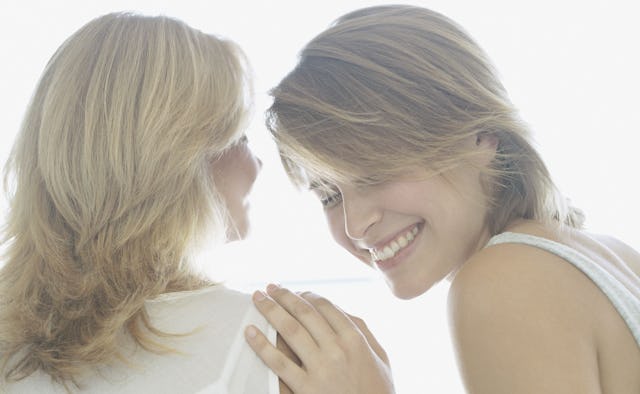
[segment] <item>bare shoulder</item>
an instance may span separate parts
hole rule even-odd
[[[449,306],[452,334],[462,375],[469,393],[537,393],[544,392],[567,393],[599,393],[597,354],[593,338],[594,321],[589,300],[598,298],[590,282],[572,266],[547,252],[521,244],[502,244],[483,249],[466,263],[453,280],[449,295]]]
[[[449,298],[452,307],[458,306],[465,307],[467,302],[472,301],[478,297],[492,297],[492,306],[513,307],[520,309],[525,306],[531,311],[541,308],[547,315],[550,311],[549,307],[564,302],[568,303],[575,302],[578,296],[586,297],[590,294],[598,294],[592,283],[576,268],[559,257],[539,248],[521,244],[497,244],[481,250],[465,263],[452,282]]]

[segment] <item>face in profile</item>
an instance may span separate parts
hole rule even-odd
[[[456,270],[483,241],[477,237],[482,235],[484,213],[483,204],[470,196],[479,196],[480,184],[469,174],[454,174],[461,178],[463,188],[455,188],[439,176],[421,181],[397,181],[362,189],[348,185],[339,185],[340,201],[324,208],[332,236],[338,243],[356,257],[381,272],[390,288],[397,297],[405,299],[416,297]]]
[[[248,215],[249,205],[248,196],[262,164],[250,149],[245,136],[226,151],[216,160],[212,164],[213,178],[218,190],[223,197],[230,216],[233,222],[227,233],[227,240],[232,241],[246,238],[250,225]]]
[[[360,260],[380,271],[392,291],[397,297],[406,299],[418,296],[443,279],[455,273],[466,260],[487,242],[489,237],[485,221],[488,203],[481,182],[481,167],[493,157],[495,150],[495,141],[479,142],[477,147],[487,153],[478,157],[478,163],[457,168],[449,171],[444,175],[429,175],[428,171],[417,169],[408,170],[406,179],[368,186],[336,184],[332,193],[317,192],[322,202],[329,227],[335,241]]]

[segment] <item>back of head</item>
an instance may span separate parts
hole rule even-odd
[[[203,33],[171,18],[115,13],[92,20],[65,41],[50,60],[37,87],[7,167],[7,179],[15,185],[3,241],[8,243],[6,261],[0,273],[0,341],[5,378],[21,378],[41,369],[60,382],[75,378],[83,369],[112,358],[118,352],[115,343],[125,327],[142,346],[153,347],[143,309],[144,300],[167,291],[201,287],[207,282],[190,271],[187,263],[190,247],[208,230],[224,236],[225,211],[210,175],[211,161],[240,136],[250,94],[243,55],[233,43]]]
[[[495,163],[486,175],[486,192],[491,203],[487,221],[491,232],[499,232],[513,218],[562,219],[566,218],[546,168],[529,141],[529,131],[520,119],[487,56],[466,32],[454,22],[439,13],[420,7],[395,5],[366,8],[345,15],[307,44],[301,53],[298,65],[272,92],[274,100],[268,112],[267,125],[277,141],[285,167],[295,183],[302,184],[318,178],[321,182],[348,182],[358,184],[369,184],[388,181],[417,166],[435,174],[446,174],[447,170],[472,162],[466,139],[484,133],[496,136],[499,142]]]

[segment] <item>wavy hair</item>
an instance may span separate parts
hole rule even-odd
[[[184,23],[167,17],[114,13],[91,20],[64,42],[49,61],[38,84],[5,170],[5,187],[11,189],[10,208],[2,239],[6,249],[5,263],[0,272],[0,347],[3,379],[23,379],[39,369],[66,386],[89,368],[118,356],[118,339],[129,333],[140,346],[153,351],[166,350],[153,337],[164,334],[152,328],[145,313],[144,301],[165,292],[194,289],[212,284],[189,265],[189,254],[204,235],[223,237],[230,221],[222,200],[211,179],[211,162],[242,135],[251,95],[245,56],[235,44],[191,28]]]
[[[565,223],[577,227],[583,222],[581,212],[567,205],[555,187],[545,165],[533,146],[528,128],[521,120],[485,53],[460,26],[443,15],[421,7],[396,5],[371,7],[352,12],[340,18],[303,48],[297,66],[271,91],[273,102],[267,113],[267,126],[276,140],[284,166],[293,182],[300,186],[316,183],[344,182],[368,185],[390,180],[417,166],[446,177],[447,170],[473,162],[466,139],[483,133],[493,135],[499,141],[495,161],[483,176],[483,186],[490,204],[486,220],[492,234],[500,232],[512,219],[525,218]]]

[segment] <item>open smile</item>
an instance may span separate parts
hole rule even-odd
[[[398,255],[411,245],[421,229],[421,224],[416,224],[402,232],[392,240],[378,247],[369,249],[369,252],[373,261],[379,266],[387,266],[386,262],[394,259]]]

